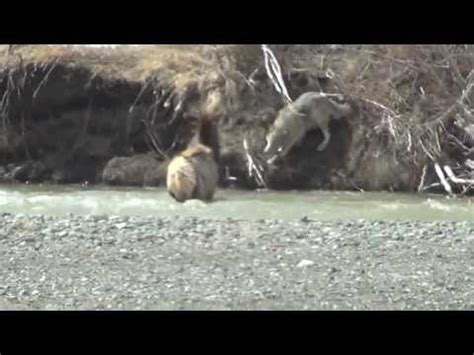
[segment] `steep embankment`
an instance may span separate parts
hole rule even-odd
[[[162,185],[167,158],[186,146],[200,118],[211,115],[219,120],[222,156],[222,186],[234,185],[252,188],[257,186],[247,167],[248,160],[242,140],[247,139],[250,153],[257,158],[263,147],[265,134],[284,102],[265,73],[260,46],[230,46],[121,46],[113,49],[54,46],[19,46],[9,53],[4,49],[0,56],[0,179],[9,181],[102,182],[126,185]],[[321,131],[310,132],[302,144],[274,167],[265,167],[264,177],[269,187],[279,189],[313,189],[414,190],[434,184],[435,189],[441,186],[434,164],[451,166],[457,176],[472,179],[473,139],[463,129],[474,123],[472,112],[474,53],[472,46],[273,46],[273,50],[280,63],[290,96],[294,99],[307,90],[343,93],[351,99],[357,109],[353,116],[331,125],[332,139],[324,152],[315,151],[322,138]],[[468,182],[453,188],[468,189]]]

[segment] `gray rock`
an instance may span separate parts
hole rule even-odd
[[[150,155],[137,155],[132,157],[116,157],[110,160],[104,168],[102,176],[104,183],[111,185],[138,186],[160,186],[164,184],[166,176],[166,165]]]

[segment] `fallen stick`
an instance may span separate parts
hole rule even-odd
[[[436,187],[442,186],[443,185],[439,182],[436,182],[429,185],[424,186],[419,189],[419,192],[425,191],[431,188]],[[470,179],[464,179],[456,177],[454,178],[459,181],[461,184],[465,183],[469,184],[473,184],[474,187],[474,180]],[[468,186],[463,186],[463,190],[468,190],[472,187]],[[448,176],[447,181],[451,181],[454,182],[451,177]],[[463,193],[464,192],[460,193],[463,194]]]
[[[446,173],[451,181],[458,184],[473,184],[474,186],[474,179],[466,179],[460,178],[455,176],[454,173],[450,167],[446,165],[443,168]]]
[[[452,189],[450,185],[446,179],[442,170],[438,163],[435,163],[434,167],[435,169],[435,171],[442,185],[448,194],[451,195],[453,194]]]

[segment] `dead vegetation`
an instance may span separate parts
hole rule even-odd
[[[262,171],[250,173],[247,164],[249,153],[257,157],[264,144],[263,138],[277,111],[286,103],[266,75],[261,46],[217,45],[151,46],[120,46],[110,49],[73,46],[16,46],[9,53],[5,47],[0,53],[0,159],[5,163],[26,159],[41,159],[40,151],[46,148],[28,138],[40,117],[47,116],[44,120],[52,120],[53,111],[65,112],[80,107],[86,112],[96,112],[98,108],[123,108],[123,137],[111,146],[121,146],[114,154],[145,153],[153,150],[160,159],[166,159],[185,146],[192,136],[196,121],[207,115],[219,117],[222,140],[223,167],[229,180],[238,181],[241,186],[256,187],[255,177],[262,181]],[[447,191],[466,193],[473,188],[473,144],[464,128],[473,123],[474,47],[465,45],[329,46],[270,46],[280,65],[289,96],[294,99],[307,90],[347,94],[357,105],[359,113],[344,126],[333,128],[346,131],[323,153],[317,155],[314,149],[321,137],[316,132],[281,165],[267,173],[268,187],[297,188],[322,188],[376,190],[381,189],[422,191],[440,188]],[[81,147],[91,131],[96,131],[102,116],[94,113],[88,118],[84,116],[78,126],[77,140],[70,147]],[[143,144],[133,143],[133,135],[142,137]]]
[[[469,146],[459,137],[463,130],[457,130],[458,139],[452,133],[452,125],[467,127],[474,122],[473,110],[474,60],[474,46],[424,45],[400,46],[352,46],[335,48],[321,47],[306,47],[294,52],[286,59],[291,65],[286,71],[304,71],[329,77],[333,83],[332,91],[343,93],[355,99],[359,105],[359,117],[354,122],[351,148],[344,174],[351,176],[355,185],[365,185],[377,189],[413,189],[416,180],[420,181],[427,169],[436,170],[437,165],[447,165],[447,179],[463,194],[473,187],[472,154],[472,138]],[[471,152],[470,156],[453,152],[453,145],[462,150]],[[412,177],[403,182],[403,169],[409,169]],[[450,164],[462,178],[456,178],[450,169]],[[439,181],[429,187],[447,185]],[[424,191],[426,181],[417,187]],[[366,184],[371,178],[376,186]],[[376,182],[385,176],[386,181]]]

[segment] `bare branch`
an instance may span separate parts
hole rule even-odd
[[[420,178],[420,182],[418,186],[417,191],[419,192],[423,190],[426,177],[427,169],[428,165],[425,165],[423,168],[421,177]]]
[[[453,195],[453,193],[452,189],[450,185],[446,179],[444,174],[441,168],[438,163],[435,163],[434,165],[435,171],[443,187],[449,195]]]
[[[41,88],[47,81],[50,75],[57,65],[59,61],[60,58],[57,58],[53,63],[48,71],[45,75],[36,89],[33,94],[33,99],[34,101],[38,93]]]
[[[265,180],[263,177],[263,168],[259,165],[257,164],[251,154],[250,155],[248,144],[246,139],[244,137],[243,142],[243,144],[247,160],[248,170],[248,176],[250,177],[254,177],[256,182],[260,186],[264,186],[262,187],[267,188],[267,185]],[[253,174],[253,172],[255,172],[255,177]]]

